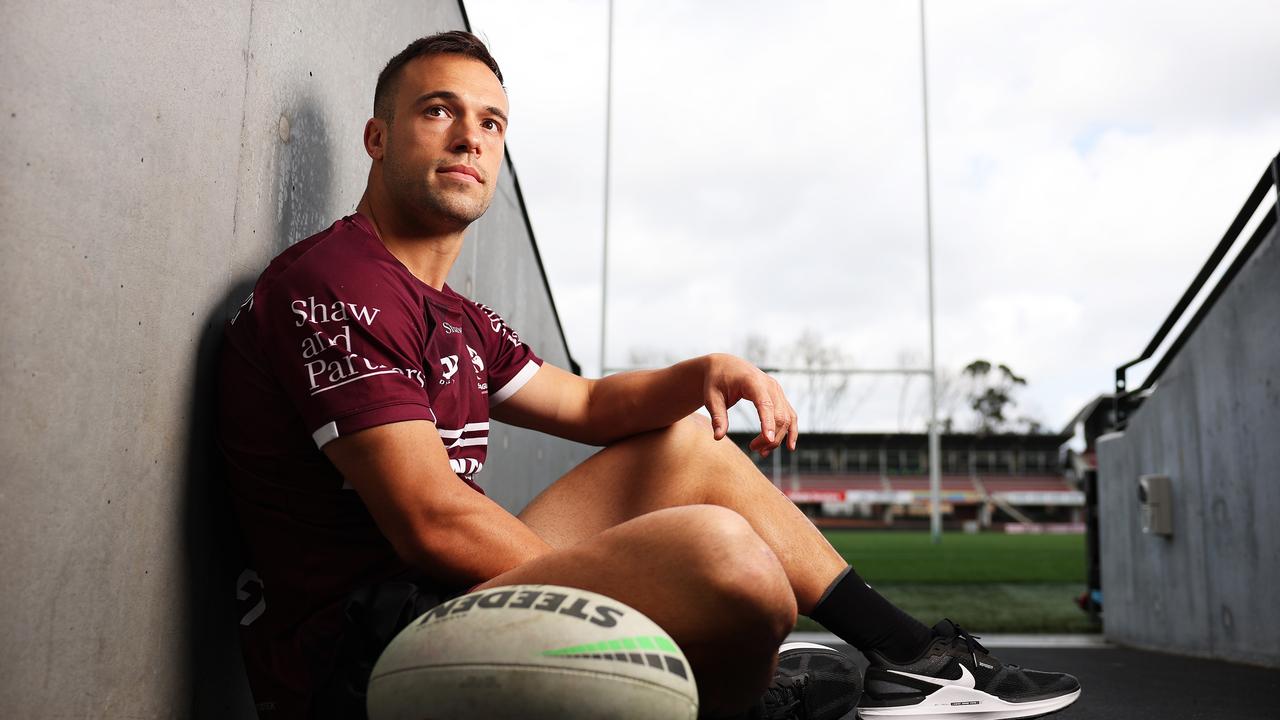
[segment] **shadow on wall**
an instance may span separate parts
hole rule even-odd
[[[243,666],[237,634],[239,618],[252,608],[240,607],[256,600],[251,586],[238,587],[239,575],[247,562],[227,485],[224,462],[216,443],[217,386],[216,381],[219,351],[228,308],[236,307],[251,290],[254,281],[248,278],[236,284],[205,320],[197,352],[188,433],[188,456],[183,510],[185,587],[188,613],[186,645],[188,672],[191,684],[190,706],[186,718],[256,718]]]
[[[292,112],[287,112],[281,116],[279,128],[280,141],[277,145],[277,224],[273,256],[299,241],[327,227],[335,221],[333,194],[335,190],[332,141],[320,105],[312,98],[304,98]]]
[[[188,457],[183,511],[188,619],[186,643],[188,649],[186,677],[191,678],[190,706],[184,716],[197,719],[251,719],[257,717],[245,673],[238,637],[239,620],[254,610],[261,597],[261,584],[254,578],[241,577],[247,558],[226,482],[224,461],[216,443],[217,369],[225,322],[252,290],[257,276],[236,281],[205,321],[196,357],[188,441]],[[304,98],[294,109],[283,112],[278,129],[275,233],[269,249],[272,256],[331,224],[336,218],[334,210],[335,177],[331,141],[320,105],[312,98]]]

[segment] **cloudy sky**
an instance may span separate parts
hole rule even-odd
[[[1058,429],[1091,397],[1110,388],[1114,367],[1139,353],[1216,244],[1280,144],[1280,4],[1267,0],[1138,1],[1134,0],[929,0],[926,10],[939,368],[953,373],[977,357],[1005,363],[1028,379],[1018,410]],[[752,0],[615,0],[614,94],[607,366],[743,348],[749,336],[763,337],[779,353],[807,332],[860,368],[921,366],[928,358],[919,9],[915,0],[759,2]],[[503,66],[513,110],[508,140],[571,350],[590,375],[598,371],[604,176],[607,4],[605,0],[468,0],[470,19]],[[779,378],[819,425],[852,430],[922,430],[927,406],[924,383],[880,376],[856,377],[834,410],[809,397],[802,377]]]

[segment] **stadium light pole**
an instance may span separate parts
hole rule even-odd
[[[604,152],[603,205],[603,222],[601,289],[600,339],[599,350],[599,376],[604,377],[606,370],[606,346],[608,260],[610,199],[611,177],[611,128],[612,106],[614,16],[613,7],[613,0],[609,0],[607,12],[607,27],[606,100]]]
[[[941,514],[941,493],[940,440],[938,424],[938,404],[933,257],[933,229],[931,209],[931,179],[929,141],[928,95],[925,13],[925,0],[920,0],[920,21],[924,166],[924,192],[925,206],[928,300],[929,336],[930,404],[930,416],[928,437],[930,466],[930,516],[931,538],[934,544],[940,543],[942,531]]]

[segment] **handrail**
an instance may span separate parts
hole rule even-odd
[[[1172,310],[1140,356],[1116,368],[1114,402],[1115,422],[1118,430],[1124,427],[1127,412],[1126,401],[1149,388],[1160,376],[1246,262],[1280,218],[1280,202],[1272,206],[1274,211],[1265,215],[1254,232],[1192,317],[1187,323],[1139,388],[1131,391],[1127,389],[1126,369],[1150,358],[1169,335],[1175,325],[1218,267],[1231,247],[1238,239],[1248,221],[1254,216],[1266,194],[1272,187],[1280,188],[1280,153],[1272,160],[1234,220],[1189,287]]]

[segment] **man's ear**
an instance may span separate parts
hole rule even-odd
[[[374,161],[381,161],[384,157],[387,138],[387,122],[375,117],[369,119],[366,123],[364,131],[364,145],[367,153]]]

